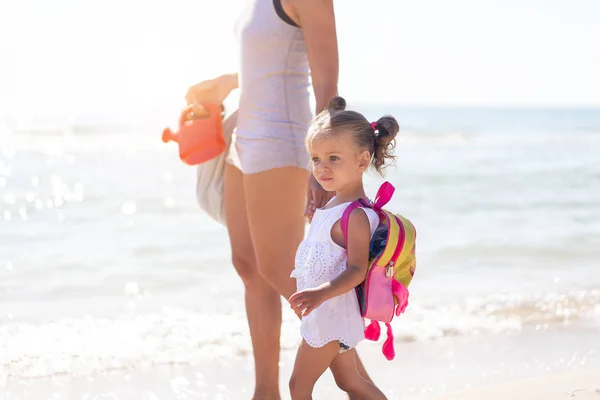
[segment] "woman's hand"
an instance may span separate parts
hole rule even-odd
[[[222,104],[231,91],[238,87],[238,81],[237,74],[226,74],[213,79],[204,81],[194,85],[188,89],[185,99],[188,105],[205,102],[217,104]]]
[[[307,289],[294,293],[289,300],[291,308],[298,316],[303,317],[307,316],[324,302],[327,298],[326,287],[320,287]]]
[[[307,201],[305,210],[304,215],[310,222],[317,208],[323,207],[335,194],[334,192],[328,192],[324,190],[314,177],[315,176],[311,173],[309,177],[308,186],[307,197]]]

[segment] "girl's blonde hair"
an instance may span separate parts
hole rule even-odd
[[[371,164],[382,177],[383,171],[395,158],[392,153],[396,143],[395,138],[399,131],[399,126],[397,121],[393,116],[385,115],[372,124],[360,113],[346,109],[346,102],[340,95],[331,99],[327,109],[321,112],[314,120],[309,128],[306,140],[307,147],[310,152],[312,140],[319,136],[333,134],[342,130],[353,133],[353,137],[357,146],[368,151],[372,155]]]

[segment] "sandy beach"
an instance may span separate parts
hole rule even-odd
[[[0,393],[0,398],[13,400],[46,399],[138,399],[142,400],[175,399],[248,400],[251,396],[248,385],[248,375],[236,373],[229,376],[229,384],[214,384],[214,376],[210,373],[205,374],[175,367],[163,367],[147,373],[118,374],[86,379],[64,379],[62,383],[60,378],[44,381],[30,382],[21,386],[17,393],[10,390]],[[404,395],[388,390],[386,394],[390,400],[557,400],[566,399],[589,400],[600,399],[600,369],[587,370],[583,369],[533,378],[512,380],[505,382],[459,390],[442,391],[434,394],[418,393]],[[329,373],[319,381],[314,399],[347,400],[347,397],[336,388]],[[159,383],[171,372],[176,372],[166,386]],[[289,399],[289,393],[282,392],[282,399]],[[282,378],[282,389],[286,388]],[[215,369],[223,371],[222,366]],[[289,371],[284,365],[284,371]]]
[[[446,395],[442,395],[430,397],[431,400],[478,400],[482,399],[491,400],[532,400],[541,399],[548,400],[574,398],[580,400],[589,400],[600,399],[600,370],[583,370],[548,376],[541,378],[513,381],[502,384],[468,390]]]
[[[360,354],[374,379],[390,400],[449,400],[510,399],[545,400],[573,398],[582,399],[600,398],[600,352],[598,348],[596,331],[572,330],[525,331],[515,335],[489,337],[453,338],[430,342],[398,343],[396,360],[389,362],[384,359],[377,343],[360,344]],[[254,378],[252,358],[247,353],[233,357],[215,352],[191,364],[186,362],[169,362],[143,366],[133,364],[118,366],[113,359],[114,369],[101,367],[102,372],[84,374],[57,374],[45,377],[19,378],[13,377],[0,382],[0,400],[85,399],[169,400],[174,399],[247,400],[251,398]],[[346,396],[336,387],[331,374],[326,371],[315,387],[314,399],[347,400]],[[283,399],[289,399],[287,383],[292,370],[295,352],[292,347],[282,351],[280,385]],[[36,363],[38,372],[43,369],[44,364],[42,359]],[[578,350],[566,347],[564,343],[577,344]]]

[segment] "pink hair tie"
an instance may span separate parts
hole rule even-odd
[[[371,122],[371,125],[374,131],[377,130],[376,125],[378,124],[375,122]]]

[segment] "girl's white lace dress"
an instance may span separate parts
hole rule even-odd
[[[331,230],[335,222],[341,219],[343,212],[350,203],[344,203],[329,208],[317,209],[315,213],[307,236],[301,243],[296,254],[295,263],[295,268],[290,275],[297,280],[297,291],[315,287],[332,280],[347,268],[347,257],[346,250],[334,242],[331,237]],[[351,289],[350,291],[324,302],[301,321],[301,334],[304,340],[312,347],[321,347],[332,341],[338,341],[342,348],[352,348],[364,338],[364,321],[361,315],[355,291]],[[372,236],[379,223],[379,218],[373,210],[366,208],[361,208],[366,214],[370,223],[370,230]]]

